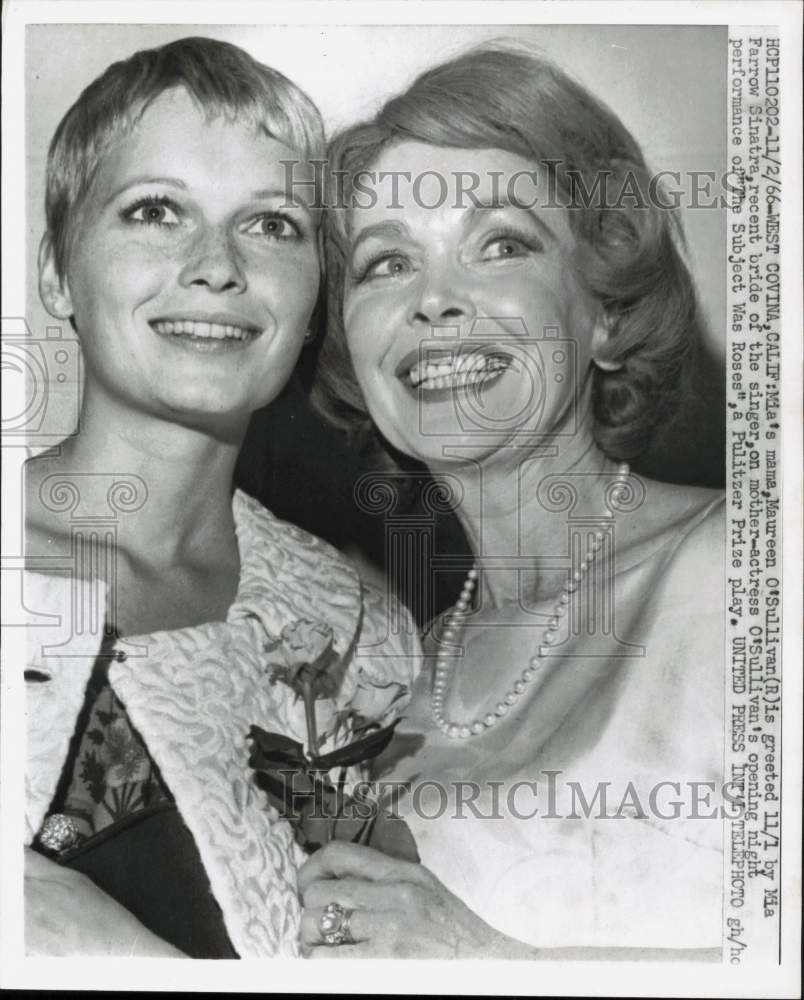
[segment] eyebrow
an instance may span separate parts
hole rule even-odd
[[[479,214],[509,208],[513,208],[521,211],[525,211],[535,222],[539,226],[547,230],[554,239],[558,239],[555,231],[541,216],[536,214],[535,208],[518,204],[510,199],[507,195],[501,195],[498,199],[487,204],[483,203],[476,205],[472,205],[469,211],[469,217],[470,221]]]
[[[113,192],[105,202],[107,205],[117,198],[121,194],[130,188],[144,184],[161,184],[183,190],[187,190],[187,184],[179,178],[145,175],[141,175],[128,180]]]
[[[354,253],[362,243],[372,238],[378,238],[390,236],[409,236],[409,230],[407,226],[404,222],[388,220],[371,225],[360,231],[353,243],[350,251]]]
[[[536,214],[534,209],[518,205],[506,196],[501,196],[497,201],[487,204],[472,205],[467,214],[467,221],[470,225],[477,216],[488,212],[510,208],[514,208],[520,211],[525,211],[531,217],[538,227],[544,229],[554,241],[558,240],[555,230]],[[360,231],[352,243],[351,254],[355,253],[362,243],[372,238],[393,237],[410,237],[410,231],[404,222],[388,220],[371,225]]]
[[[286,187],[279,187],[277,188],[265,188],[254,192],[250,195],[251,200],[258,200],[276,198],[282,199],[282,208],[298,208],[312,216],[322,213],[322,208],[315,203],[311,204],[302,197],[292,193],[289,197]]]
[[[188,184],[180,178],[148,175],[141,175],[128,180],[113,192],[106,201],[105,205],[109,204],[130,188],[148,184],[161,184],[180,190],[188,190]],[[285,205],[299,208],[311,215],[314,210],[305,201],[296,197],[287,198],[285,188],[279,188],[266,188],[253,192],[248,196],[250,200],[260,200],[272,198],[282,198]]]

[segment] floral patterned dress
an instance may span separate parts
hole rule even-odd
[[[76,726],[76,731],[59,788],[54,799],[53,811],[72,818],[81,841],[96,834],[142,810],[173,801],[140,737],[131,724],[125,710],[108,683],[107,674],[111,653],[104,648],[98,658],[88,686],[85,704]]]
[[[126,907],[149,929],[193,958],[237,958],[194,840],[185,825],[158,768],[109,683],[108,670],[114,654],[112,637],[104,641],[92,672],[62,775],[48,814],[62,825],[69,824],[70,841],[63,849],[47,851],[60,862],[89,876],[102,890]],[[47,849],[43,837],[36,846]]]

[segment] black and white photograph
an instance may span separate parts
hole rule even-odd
[[[5,7],[3,87],[3,606],[0,950],[3,987],[240,990],[626,996],[798,996],[800,988],[801,697],[801,7],[794,3],[615,4],[277,4],[31,3]]]

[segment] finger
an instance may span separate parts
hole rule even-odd
[[[344,878],[342,879],[323,879],[310,883],[304,890],[302,896],[303,905],[308,908],[323,907],[333,901],[347,908],[380,909],[387,909],[389,895],[394,885],[390,883],[377,883],[355,878]]]
[[[300,935],[302,944],[306,946],[318,946],[325,945],[324,937],[321,927],[321,920],[325,910],[324,906],[304,908],[301,918]],[[348,913],[349,934],[355,943],[362,943],[371,939],[374,927],[376,915],[372,911],[360,908],[354,908],[346,906]]]
[[[327,945],[311,947],[305,957],[315,960],[327,960],[348,959],[377,957],[378,954],[369,942],[353,945],[325,946]]]
[[[346,877],[357,877],[371,881],[402,880],[415,880],[421,865],[392,858],[372,848],[340,841],[332,841],[316,852],[300,869],[298,880],[300,889],[303,893],[307,886],[313,882],[323,879],[338,879]]]
[[[392,917],[400,917],[404,920],[416,918],[426,911],[431,895],[426,888],[408,881],[375,883],[351,879],[328,879],[312,883],[305,892],[303,903],[304,909],[321,911],[328,905],[336,903],[350,910],[361,910],[373,915],[378,924]]]

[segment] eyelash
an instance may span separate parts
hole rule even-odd
[[[522,245],[528,250],[532,252],[543,252],[545,248],[542,241],[530,234],[513,227],[506,226],[497,230],[486,239],[483,247],[484,251],[493,244],[507,239],[514,240]]]
[[[525,232],[514,227],[507,226],[497,230],[485,239],[482,248],[484,252],[494,243],[507,239],[514,240],[522,245],[526,250],[536,253],[544,252],[545,247],[541,240],[530,233]],[[372,257],[358,269],[352,271],[351,277],[354,284],[358,285],[371,278],[370,271],[384,261],[397,257],[404,258],[405,254],[399,250],[384,250]]]
[[[394,250],[384,250],[371,257],[358,269],[352,271],[351,277],[354,284],[360,284],[372,277],[369,272],[379,264],[387,260],[391,260],[395,258],[404,258],[405,255],[403,251],[396,249]]]
[[[171,199],[163,195],[148,195],[138,199],[129,206],[123,209],[120,214],[123,220],[136,225],[155,226],[162,228],[171,228],[177,224],[147,220],[133,219],[132,216],[141,208],[156,206],[170,208],[176,215],[180,215],[180,209]]]
[[[293,231],[290,236],[278,236],[265,233],[259,234],[247,234],[250,235],[260,235],[269,239],[275,239],[280,241],[292,239],[299,240],[304,239],[304,232],[298,223],[291,216],[279,211],[267,211],[259,214],[252,219],[247,228],[249,228],[255,223],[267,220],[277,220],[286,223]]]
[[[155,226],[162,229],[174,228],[178,223],[141,219],[134,219],[133,215],[142,208],[156,206],[169,208],[177,217],[181,217],[182,212],[179,206],[169,197],[162,195],[148,195],[138,199],[132,204],[123,209],[120,214],[123,220],[136,225],[149,226]],[[292,236],[279,236],[266,233],[249,235],[258,235],[268,239],[275,239],[279,241],[293,239],[304,239],[304,234],[301,228],[295,220],[285,213],[277,211],[269,211],[260,213],[249,221],[247,229],[256,223],[266,220],[278,220],[287,224],[292,230]]]

